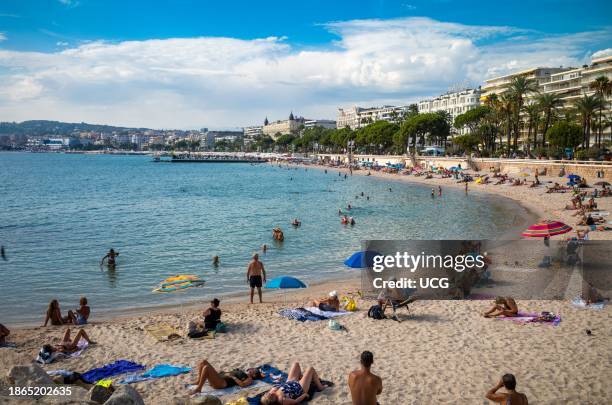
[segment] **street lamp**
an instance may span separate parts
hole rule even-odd
[[[353,140],[350,140],[347,143],[347,147],[348,157],[349,167],[352,163],[353,150],[355,143]]]

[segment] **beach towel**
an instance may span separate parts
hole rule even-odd
[[[495,318],[498,320],[509,320],[516,323],[520,324],[535,323],[546,324],[554,326],[558,326],[561,321],[561,317],[558,315],[554,315],[553,319],[547,320],[538,319],[545,313],[528,313],[519,311],[518,315],[514,317],[509,317],[503,316]]]
[[[261,399],[267,391],[259,393],[253,397],[248,397],[247,399],[248,405],[261,405]],[[305,403],[313,399],[315,395],[318,391],[315,385],[312,383],[308,390],[309,398],[301,402]],[[334,385],[332,382],[326,380],[320,379],[321,383],[330,387]],[[287,377],[285,373],[284,379],[280,382],[274,384],[278,385],[286,381]]]
[[[264,378],[255,381],[252,385],[245,387],[236,386],[223,389],[215,389],[206,384],[202,389],[202,391],[196,396],[212,395],[219,396],[235,394],[240,391],[267,386],[267,384],[273,385],[285,382],[287,378],[287,374],[276,368],[267,364],[265,364],[259,367],[260,371],[266,376]],[[194,389],[196,385],[189,385],[185,386],[190,390]]]
[[[77,351],[70,353],[54,352],[49,355],[45,355],[45,353],[42,349],[37,355],[36,362],[42,364],[49,364],[57,360],[67,358],[76,357],[80,356],[85,349],[89,346],[89,341],[88,343],[85,339],[81,339],[77,344]]]
[[[119,384],[127,384],[139,382],[148,380],[161,378],[180,375],[191,371],[190,367],[177,366],[168,364],[159,364],[144,373],[129,376],[120,381]]]
[[[16,344],[11,342],[7,342],[0,344],[0,348],[16,348]]]
[[[82,374],[82,379],[88,383],[94,383],[112,376],[143,370],[144,366],[140,364],[125,360],[120,360],[102,367],[92,369]]]
[[[164,323],[159,324],[150,326],[145,326],[144,329],[148,334],[158,341],[162,341],[171,340],[178,338],[180,338],[180,332],[175,328],[169,325]]]
[[[328,317],[316,314],[304,308],[296,308],[294,309],[283,309],[279,311],[279,315],[287,318],[296,320],[301,322],[310,321],[314,321],[327,320]]]
[[[323,316],[321,317],[331,318],[345,315],[349,315],[353,313],[348,311],[343,310],[337,311],[323,311],[321,310],[317,307],[305,307],[304,309],[316,315]]]
[[[603,301],[595,303],[590,304],[586,304],[586,303],[581,297],[577,297],[572,300],[572,305],[578,308],[586,309],[601,310],[604,308],[605,304]]]

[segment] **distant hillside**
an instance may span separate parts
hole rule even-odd
[[[11,122],[0,122],[0,135],[11,135],[15,134],[30,135],[69,135],[75,132],[87,131],[106,132],[136,130],[147,130],[147,128],[134,128],[120,127],[82,123],[68,123],[56,121],[38,120],[32,120],[19,123]]]

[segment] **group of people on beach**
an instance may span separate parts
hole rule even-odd
[[[66,316],[62,316],[61,310],[57,299],[53,299],[49,304],[46,313],[43,327],[49,323],[57,326],[66,324],[79,325],[87,324],[91,311],[90,306],[89,308],[87,298],[83,296],[79,301],[79,308],[68,311]]]

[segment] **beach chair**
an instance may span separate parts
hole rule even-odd
[[[417,300],[413,294],[417,291],[414,289],[406,288],[401,290],[401,297],[394,297],[384,296],[384,309],[391,307],[393,313],[391,319],[401,322],[397,316],[397,310],[405,307],[410,317],[411,314],[409,305]]]

